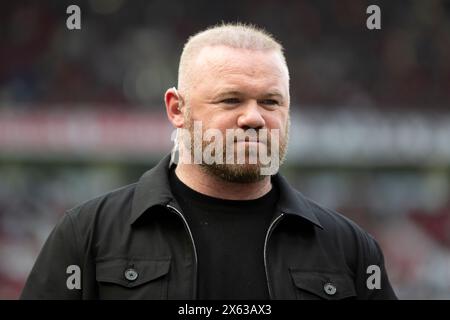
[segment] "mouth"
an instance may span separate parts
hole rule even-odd
[[[243,143],[241,142],[248,143],[260,143],[259,139],[253,139],[248,137],[243,140],[237,140],[236,137],[234,143]]]
[[[235,142],[236,146],[240,145],[245,147],[248,148],[252,148],[252,147],[256,148],[260,148],[264,146],[265,145],[261,142],[257,140],[252,140],[248,141],[244,140],[240,140],[240,141]]]
[[[243,141],[238,141],[235,143],[239,143],[254,144],[258,144],[261,142],[257,141],[245,141],[241,140]]]

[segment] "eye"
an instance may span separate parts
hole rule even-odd
[[[224,99],[220,102],[223,103],[227,104],[232,105],[240,103],[240,100],[237,98],[226,98],[228,99]]]
[[[263,99],[265,100],[260,100],[259,104],[260,103],[264,105],[268,105],[272,106],[281,104],[276,100],[270,99]]]

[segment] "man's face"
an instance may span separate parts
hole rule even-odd
[[[279,145],[279,154],[280,162],[284,159],[288,137],[289,121],[289,78],[287,69],[280,55],[274,51],[258,51],[232,48],[223,46],[216,46],[203,48],[193,63],[192,76],[186,98],[187,111],[185,115],[185,126],[193,136],[193,121],[201,121],[203,133],[209,129],[219,129],[225,138],[227,129],[240,129],[244,130],[253,129],[257,132],[261,129],[265,129],[269,132],[267,143],[238,141],[234,142],[234,152],[238,151],[238,144],[245,144],[239,148],[246,150],[246,159],[255,147],[265,149],[270,154],[272,148]],[[249,164],[246,160],[246,164],[202,164],[202,167],[210,173],[232,182],[251,182],[260,180],[264,178],[260,173],[261,163]],[[279,141],[270,141],[270,134],[273,129],[279,129]],[[203,142],[204,147],[209,143]],[[224,153],[226,142],[224,141]]]

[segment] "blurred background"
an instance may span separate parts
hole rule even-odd
[[[291,75],[292,127],[287,161],[282,171],[295,186],[309,197],[350,217],[371,233],[379,242],[385,254],[386,265],[395,290],[401,299],[450,299],[450,1],[361,1],[357,0],[331,1],[286,1],[262,0],[215,2],[204,0],[178,2],[160,1],[91,0],[86,1],[0,1],[0,299],[16,299],[45,240],[57,221],[67,209],[110,190],[135,181],[171,149],[171,127],[165,117],[163,94],[167,88],[176,85],[178,59],[186,38],[212,24],[237,21],[253,23],[268,30],[284,45]],[[366,7],[376,3],[381,9],[381,30],[367,30]],[[66,8],[75,3],[81,8],[81,30],[68,30]]]

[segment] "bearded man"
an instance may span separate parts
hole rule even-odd
[[[347,218],[312,201],[291,187],[278,171],[285,157],[289,131],[289,74],[282,47],[270,34],[253,26],[238,24],[223,24],[203,31],[189,38],[180,57],[177,88],[169,88],[165,94],[166,114],[178,133],[174,150],[137,182],[87,202],[68,211],[50,235],[32,270],[22,294],[23,299],[318,299],[395,299],[385,268],[381,249],[374,238]]]

